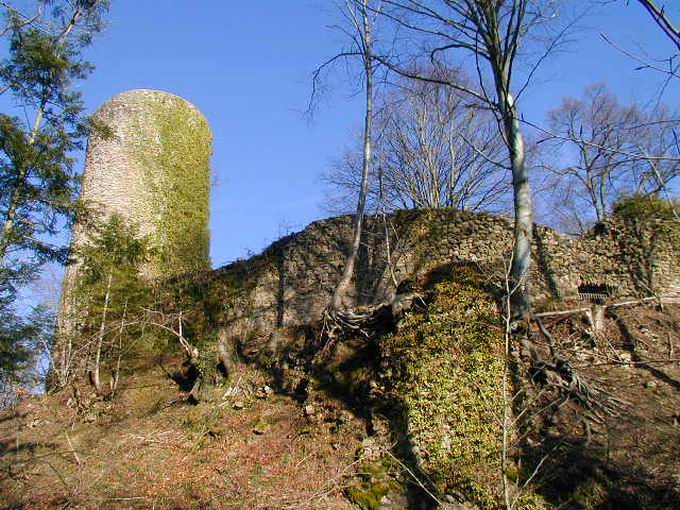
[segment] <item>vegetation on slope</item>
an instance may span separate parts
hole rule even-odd
[[[386,379],[390,382],[391,393],[401,412],[401,424],[416,458],[420,460],[419,467],[442,493],[458,492],[485,508],[494,506],[499,497],[501,469],[501,433],[499,422],[503,407],[500,391],[504,364],[502,332],[495,300],[481,288],[479,275],[462,267],[454,275],[435,284],[428,299],[432,300],[427,310],[408,315],[395,333],[381,342]]]

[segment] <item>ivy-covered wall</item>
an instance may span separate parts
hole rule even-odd
[[[143,173],[143,179],[149,191],[152,214],[149,220],[155,223],[153,238],[155,242],[154,269],[164,275],[209,268],[209,205],[211,134],[207,123],[201,114],[191,104],[176,96],[154,93],[141,96],[143,114],[133,120],[139,123],[138,136],[134,137],[126,148]]]
[[[58,322],[59,337],[72,337],[87,306],[77,296],[82,262],[78,254],[84,246],[91,244],[99,228],[114,216],[136,231],[149,248],[140,272],[147,279],[162,279],[189,272],[210,270],[209,249],[209,212],[210,166],[212,136],[206,119],[193,105],[181,98],[166,92],[142,89],[126,91],[115,96],[101,106],[92,116],[98,128],[91,132],[88,143],[80,197],[88,212],[74,227],[71,244],[74,262],[66,268]]]
[[[206,119],[196,108],[184,99],[162,91],[141,89],[124,92],[112,98],[99,108],[93,118],[109,128],[110,133],[94,132],[89,138],[81,197],[95,212],[107,216],[115,212],[126,220],[139,226],[140,233],[150,239],[152,256],[144,271],[151,277],[167,276],[190,271],[209,268],[209,213],[210,163],[212,136]],[[87,240],[87,226],[74,229],[74,244]]]
[[[387,386],[391,410],[396,413],[396,422],[419,468],[441,493],[463,492],[466,500],[473,502],[481,508],[497,508],[501,497],[501,424],[503,413],[502,388],[504,363],[502,326],[495,299],[484,290],[485,277],[462,265],[457,268],[442,268],[425,288],[424,299],[430,302],[428,308],[409,314],[394,333],[379,341],[383,382]]]

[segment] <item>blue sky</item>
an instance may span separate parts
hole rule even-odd
[[[193,102],[208,118],[214,137],[212,164],[215,180],[211,203],[212,260],[215,267],[261,249],[290,230],[297,230],[326,214],[323,208],[323,185],[319,173],[352,141],[352,134],[362,125],[361,98],[352,99],[341,72],[330,83],[334,91],[324,99],[311,124],[301,115],[308,103],[311,70],[339,49],[341,38],[326,26],[336,21],[332,0],[265,0],[246,2],[208,1],[113,0],[108,29],[96,40],[87,57],[97,66],[93,75],[79,87],[91,112],[115,93],[134,88],[155,88],[173,92]],[[620,1],[601,7],[582,20],[568,47],[547,61],[522,99],[521,109],[528,120],[543,123],[547,111],[558,106],[565,95],[578,95],[586,84],[606,80],[622,100],[645,100],[657,94],[663,77],[651,71],[635,71],[636,64],[603,41],[599,32],[604,32],[621,45],[634,50],[638,44],[654,56],[668,56],[673,49],[636,1]],[[664,95],[664,101],[678,108],[680,79],[674,81]],[[584,0],[565,0],[567,8],[579,11],[588,3]],[[671,7],[670,12],[680,20],[680,7]]]

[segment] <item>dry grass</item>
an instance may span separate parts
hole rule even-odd
[[[277,395],[261,400],[243,395],[244,409],[233,409],[234,397],[221,398],[225,390],[215,391],[212,401],[193,406],[177,402],[177,388],[160,370],[152,368],[130,380],[119,401],[108,407],[103,403],[96,403],[87,414],[98,417],[91,423],[86,423],[66,403],[68,396],[63,394],[27,400],[17,407],[16,416],[5,414],[0,420],[2,474],[0,480],[3,507],[32,509],[65,507],[78,508],[237,508],[270,509],[279,508],[340,509],[351,508],[342,493],[346,477],[353,474],[355,452],[362,438],[364,427],[360,420],[353,420],[340,427],[331,418],[311,421],[304,417],[300,405],[288,397]],[[257,381],[263,376],[252,371],[240,380]]]
[[[361,467],[357,458],[366,430],[365,422],[349,413],[347,404],[315,389],[313,417],[305,417],[304,405],[282,394],[258,399],[258,389],[268,381],[266,374],[250,366],[241,366],[230,388],[217,388],[198,406],[187,405],[181,398],[177,386],[154,360],[146,360],[132,371],[115,402],[87,402],[86,390],[81,391],[79,412],[70,392],[22,401],[14,410],[0,414],[0,508],[143,508],[166,509],[212,508],[259,509],[352,509],[344,490],[355,483]],[[616,309],[616,316],[606,318],[603,333],[593,339],[583,332],[588,327],[577,317],[545,320],[560,352],[584,380],[625,403],[618,415],[590,416],[573,400],[549,408],[534,419],[522,447],[524,464],[517,476],[525,476],[546,451],[553,452],[543,464],[535,485],[536,491],[560,508],[680,508],[680,306],[668,306],[663,313],[647,305]],[[557,396],[544,389],[536,406],[546,405]],[[175,370],[180,360],[170,360],[166,369]]]

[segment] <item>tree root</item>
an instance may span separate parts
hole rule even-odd
[[[549,387],[553,388],[565,397],[578,403],[586,412],[586,417],[600,423],[604,421],[603,414],[617,417],[631,404],[612,395],[572,366],[568,360],[561,356],[557,350],[557,343],[539,317],[534,317],[538,329],[548,342],[550,351],[550,360],[545,360],[539,355],[534,355],[535,359],[530,370],[533,379]]]
[[[401,318],[418,302],[424,304],[422,297],[416,293],[398,294],[389,302],[384,302],[374,305],[343,309],[326,308],[322,317],[319,338],[320,347],[314,357],[314,364],[319,363],[326,358],[338,341],[343,338],[361,336],[369,339],[379,331],[388,331],[394,329]]]

